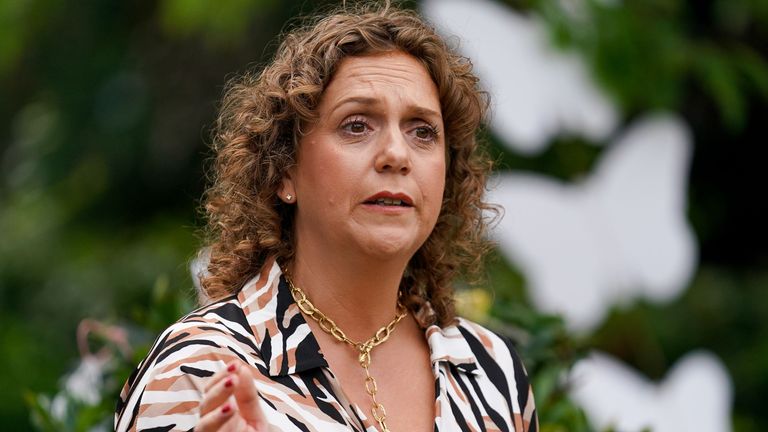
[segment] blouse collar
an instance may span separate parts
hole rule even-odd
[[[328,364],[320,349],[319,345],[293,298],[287,283],[283,277],[281,269],[274,258],[270,258],[262,268],[261,272],[245,284],[237,296],[254,337],[262,358],[266,364],[270,376],[283,376],[301,372],[315,368],[327,368]],[[442,328],[435,325],[429,327],[424,331],[430,350],[430,357],[434,369],[440,362],[447,362],[468,373],[478,373],[477,359],[456,323]]]

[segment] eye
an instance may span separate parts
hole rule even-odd
[[[438,133],[437,127],[430,125],[424,125],[415,128],[413,132],[416,138],[422,141],[428,142],[433,141],[437,139]]]
[[[432,130],[429,128],[425,127],[421,127],[416,129],[416,134],[417,138],[422,139],[428,139],[432,138],[433,134]]]
[[[368,132],[369,126],[365,119],[360,117],[353,117],[344,121],[341,126],[341,129],[346,132],[353,135],[360,135]]]
[[[366,127],[365,123],[355,121],[347,125],[348,130],[354,133],[361,133],[365,131]]]

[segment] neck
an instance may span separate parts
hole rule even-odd
[[[303,291],[316,308],[333,320],[351,339],[359,341],[366,340],[382,327],[391,321],[397,312],[398,289],[408,260],[393,260],[387,261],[367,259],[363,257],[340,257],[331,253],[317,254],[302,253],[302,249],[297,249],[295,258],[289,270],[294,284]]]

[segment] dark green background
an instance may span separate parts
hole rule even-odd
[[[269,59],[275,36],[290,18],[315,9],[313,2],[265,0],[202,1],[182,0],[119,2],[101,1],[9,0],[0,2],[0,380],[0,422],[5,430],[28,430],[32,428],[22,394],[55,392],[61,376],[76,365],[75,328],[85,316],[133,328],[146,339],[191,302],[193,295],[186,265],[198,246],[198,200],[204,188],[204,162],[209,156],[206,145],[224,83],[235,74]],[[553,44],[584,54],[596,79],[622,108],[624,125],[649,110],[664,109],[679,113],[693,129],[695,148],[689,188],[689,215],[700,244],[700,267],[688,290],[678,299],[664,306],[639,302],[614,310],[607,321],[587,339],[573,340],[552,317],[526,316],[525,282],[516,270],[499,261],[491,267],[491,286],[498,294],[495,317],[527,327],[550,351],[526,348],[539,383],[545,383],[549,364],[572,361],[572,347],[594,346],[615,355],[657,380],[685,353],[702,347],[716,353],[725,363],[735,383],[734,424],[736,431],[768,431],[768,415],[762,405],[768,396],[768,245],[766,214],[768,103],[768,2],[761,0],[629,0],[612,7],[585,1],[595,23],[587,28],[562,11],[555,1],[507,1],[523,13],[538,13],[550,26]],[[571,180],[589,171],[601,150],[577,139],[558,139],[540,156],[524,157],[508,153],[489,135],[489,141],[503,168],[535,171]],[[180,300],[163,315],[151,313],[158,291],[172,292]],[[548,413],[553,422],[548,430],[567,430],[567,423]],[[521,304],[525,311],[509,316],[510,304]]]

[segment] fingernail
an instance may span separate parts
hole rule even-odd
[[[227,414],[231,412],[231,407],[229,403],[226,403],[221,409],[221,413],[223,414]]]
[[[236,364],[233,363],[228,366],[227,369],[230,372],[234,372],[236,368]]]
[[[233,381],[231,377],[229,378],[227,378],[224,384],[226,388],[227,387],[231,387],[233,385]]]

